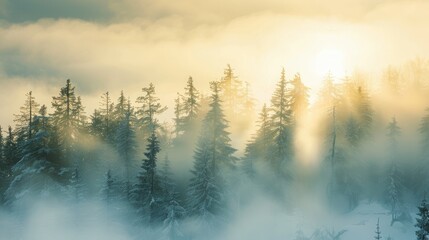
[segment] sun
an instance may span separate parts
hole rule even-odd
[[[336,48],[325,48],[320,51],[316,56],[315,60],[314,61],[314,67],[317,74],[317,75],[322,76],[326,76],[329,72],[333,77],[338,78],[343,77],[345,74],[344,60],[344,56],[343,52],[342,52]]]

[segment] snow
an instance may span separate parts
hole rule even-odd
[[[242,239],[250,240],[267,239],[288,239],[292,240],[296,238],[301,231],[307,240],[331,240],[329,234],[335,235],[345,231],[338,240],[351,240],[374,239],[376,228],[377,220],[380,219],[380,228],[382,239],[387,240],[390,236],[392,240],[415,239],[415,230],[414,223],[401,223],[397,222],[390,227],[391,217],[388,210],[378,203],[361,203],[354,211],[344,214],[338,215],[325,212],[310,214],[308,209],[302,210],[296,209],[289,212],[281,207],[281,206],[269,201],[264,202],[258,201],[251,205],[240,214],[236,218],[228,227],[224,234],[216,239],[225,239],[229,240]]]

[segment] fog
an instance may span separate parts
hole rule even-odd
[[[414,239],[418,229],[429,230],[416,224],[420,218],[418,206],[423,206],[429,184],[428,152],[429,142],[429,62],[427,1],[373,1],[359,0],[337,1],[284,1],[270,0],[261,2],[234,0],[222,5],[217,1],[90,1],[20,1],[0,0],[0,194],[0,239],[46,240],[55,239],[231,239],[352,240],[377,238],[378,233],[384,239]]]

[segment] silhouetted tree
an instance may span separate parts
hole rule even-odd
[[[114,139],[114,131],[113,114],[114,104],[111,99],[108,91],[101,96],[100,108],[99,112],[102,119],[103,119],[102,124],[103,131],[102,133],[103,139],[107,142],[112,142]]]
[[[291,126],[291,111],[286,78],[284,68],[281,73],[281,76],[271,100],[271,106],[270,133],[273,139],[269,158],[276,173],[289,178],[291,177],[291,172],[286,172],[286,165],[291,162],[293,145]]]
[[[26,94],[26,99],[24,105],[20,107],[20,113],[16,115],[15,116],[14,122],[16,123],[16,127],[15,130],[16,132],[25,136],[25,139],[30,139],[32,136],[33,127],[32,127],[34,119],[34,117],[38,114],[39,108],[40,105],[36,102],[34,96],[32,95],[32,91],[31,91]]]

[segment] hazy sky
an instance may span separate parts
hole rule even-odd
[[[429,13],[429,1],[379,0],[307,0],[268,0],[260,1],[238,0],[223,1],[215,0],[185,0],[179,1],[155,0],[0,0],[0,125],[6,128],[24,100],[24,93],[33,90],[38,102],[49,105],[51,96],[56,95],[67,79],[71,78],[89,113],[97,105],[102,92],[110,91],[115,99],[122,88],[134,100],[141,88],[153,81],[164,103],[171,107],[177,91],[182,91],[188,76],[193,76],[199,89],[207,90],[207,82],[220,79],[227,63],[231,64],[241,79],[250,83],[254,94],[263,101],[267,101],[283,66],[289,78],[299,71],[305,83],[316,90],[326,71],[331,70],[339,77],[358,69],[373,74],[390,64],[397,65],[416,57],[429,57]]]

